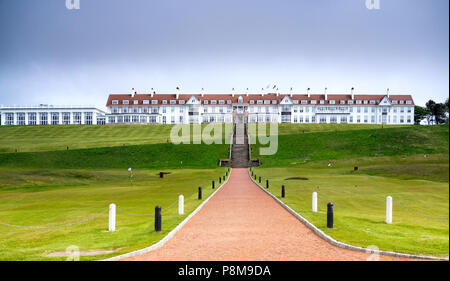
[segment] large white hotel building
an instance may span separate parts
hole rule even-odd
[[[131,94],[113,94],[109,95],[106,106],[107,112],[91,107],[70,108],[66,107],[0,107],[1,119],[1,125],[33,125],[56,124],[126,124],[130,123],[149,124],[175,124],[225,122],[247,122],[251,123],[262,122],[295,123],[340,123],[363,124],[414,124],[414,102],[411,95],[390,95],[388,90],[387,94],[377,95],[367,95],[353,94],[353,89],[350,94],[311,94],[309,90],[304,94],[288,93],[290,94],[272,93],[239,93],[221,94],[182,94],[178,91],[174,94],[139,94],[133,89]]]

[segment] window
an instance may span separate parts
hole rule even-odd
[[[322,123],[326,123],[326,116],[320,116],[320,118],[319,122]]]
[[[361,117],[359,114],[357,117],[357,123],[361,123]]]
[[[217,104],[217,101],[215,100],[211,100],[211,104]]]
[[[143,104],[146,105],[150,104],[149,103],[149,100],[143,100]]]
[[[335,104],[335,100],[330,100],[329,103],[331,104]]]
[[[14,125],[14,113],[6,113],[6,116],[5,125]]]
[[[59,113],[55,112],[52,112],[51,115],[51,124],[54,125],[58,125],[59,123]]]
[[[112,100],[112,104],[115,105],[119,104],[118,103],[118,100]]]
[[[270,104],[270,100],[264,100],[264,104]]]
[[[366,114],[364,117],[364,123],[368,123],[368,117]]]
[[[158,104],[158,100],[152,100],[152,104]]]
[[[123,100],[122,104],[127,104],[125,105],[129,104],[129,100]]]
[[[276,100],[272,100],[272,104],[275,104],[273,105],[277,104],[277,101]],[[296,101],[295,99],[294,103],[298,103],[297,99]]]
[[[162,107],[162,113],[166,113],[166,107]]]
[[[254,100],[250,100],[250,104],[254,104]]]
[[[126,115],[128,116],[124,116],[124,123],[130,123],[130,116]]]
[[[73,124],[81,124],[81,112],[74,112],[73,115]]]
[[[70,112],[63,112],[62,115],[62,124],[65,125],[69,125],[70,123]]]
[[[370,104],[375,104],[375,100],[370,100]]]
[[[391,104],[392,103],[393,104],[397,104],[398,103],[397,100],[392,100]]]
[[[36,113],[28,113],[28,125],[36,125],[37,123],[36,117]]]
[[[324,100],[320,100],[320,104],[324,104]]]
[[[375,117],[373,114],[371,117],[371,123],[375,123]]]
[[[223,100],[219,100],[219,104],[221,105],[225,104],[225,101]]]
[[[316,100],[311,100],[311,104],[316,104]],[[313,123],[314,123],[314,122],[313,121]]]
[[[208,100],[204,100],[204,104],[208,104]]]
[[[227,100],[227,104],[232,104],[232,101],[231,100]]]
[[[368,101],[366,100],[364,100],[364,104],[368,104]]]
[[[353,100],[349,100],[348,103],[349,105],[353,104]]]
[[[25,125],[25,113],[17,113],[17,124],[20,125]]]
[[[330,119],[330,123],[337,123],[337,116],[331,116]]]
[[[363,102],[360,100],[356,100],[356,104],[361,104]]]
[[[94,124],[93,123],[93,113],[91,112],[85,112],[85,124],[90,125]]]
[[[400,100],[400,104],[404,104],[404,101],[402,100]]]
[[[340,100],[340,104],[345,104],[345,100]]]
[[[400,116],[400,123],[404,123],[404,116]]]
[[[124,119],[123,116],[117,116],[117,123],[123,123]]]
[[[341,116],[340,123],[347,123],[347,116]]]
[[[170,100],[170,104],[172,105],[176,104],[176,100]]]
[[[43,125],[48,125],[48,113],[44,112],[40,112],[42,113],[39,113],[40,120],[40,124]]]
[[[307,104],[307,100],[301,100],[301,104]]]
[[[134,100],[133,103],[134,104],[136,105],[140,103],[139,102],[138,100]]]
[[[408,107],[407,110],[408,113],[411,113],[412,109],[411,107]]]
[[[368,107],[364,107],[364,113],[368,113]]]
[[[167,104],[167,100],[162,100],[162,104]]]
[[[406,103],[406,104],[410,104],[408,105],[412,104],[412,101],[411,100],[407,100]]]
[[[114,124],[116,120],[115,116],[109,116],[108,119],[108,123]]]
[[[257,104],[263,104],[263,100],[257,100]]]
[[[185,101],[183,100],[179,100],[179,104],[185,104]]]
[[[361,113],[361,107],[357,107],[357,113]]]

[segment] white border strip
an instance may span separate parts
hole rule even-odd
[[[277,202],[285,209],[295,217],[303,223],[317,235],[329,243],[335,246],[346,249],[368,253],[373,254],[377,254],[391,256],[396,257],[416,259],[436,260],[443,261],[449,261],[449,259],[445,258],[430,256],[425,256],[409,254],[378,250],[369,249],[344,243],[336,240],[330,236],[325,233],[295,211],[272,194],[263,187],[261,186],[251,177],[250,170],[248,169],[249,176],[254,183]]]
[[[101,260],[102,261],[115,261],[126,258],[140,255],[157,249],[161,247],[173,237],[192,217],[199,212],[206,203],[226,184],[231,176],[232,168],[230,168],[230,172],[228,176],[221,186],[219,187],[205,200],[187,217],[178,225],[163,238],[158,242],[148,247],[128,253],[113,257]]]

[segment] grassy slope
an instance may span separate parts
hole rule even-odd
[[[347,131],[336,131],[289,134],[292,129],[280,125],[278,154],[271,156],[261,156],[264,165],[255,169],[257,174],[270,179],[272,193],[279,196],[282,183],[286,186],[287,197],[282,200],[320,228],[337,239],[349,243],[362,246],[376,245],[381,249],[412,253],[440,255],[448,255],[449,245],[449,227],[448,220],[433,219],[414,215],[399,206],[404,206],[416,212],[436,217],[449,217],[449,195],[448,180],[449,176],[448,139],[448,125],[437,127],[417,127],[389,128],[370,130],[366,129]],[[385,213],[384,200],[388,194],[394,197],[394,222],[391,226],[384,223]],[[326,204],[329,200],[335,203],[335,228],[331,230],[326,228]],[[311,195],[315,190],[319,195],[319,213],[311,212]],[[309,180],[286,180],[291,177],[305,177]],[[359,166],[359,171],[353,172],[353,166]],[[330,168],[327,163],[333,163]]]
[[[0,222],[29,226],[49,226],[69,223],[89,217],[108,209],[109,203],[115,203],[119,209],[138,214],[153,213],[156,205],[161,205],[163,209],[163,230],[160,234],[154,232],[154,216],[132,216],[117,212],[117,232],[107,232],[108,224],[108,217],[107,213],[86,223],[67,227],[52,229],[30,229],[14,228],[0,225],[0,260],[65,260],[64,257],[46,257],[45,254],[56,251],[65,251],[68,246],[75,245],[81,250],[120,249],[115,253],[106,255],[81,257],[81,260],[93,260],[112,256],[146,247],[158,241],[179,223],[201,203],[197,198],[197,187],[202,186],[204,199],[212,193],[211,180],[225,174],[225,168],[191,170],[187,169],[164,170],[171,173],[160,179],[158,174],[159,170],[135,170],[133,184],[129,180],[128,171],[108,170],[38,170],[18,169],[10,170],[0,168],[0,181],[6,183],[0,192]],[[177,203],[169,209],[165,209],[177,200],[179,194],[185,195],[185,215],[178,215]]]
[[[186,144],[175,145],[167,142],[172,125],[147,126],[137,125],[119,126],[72,126],[0,127],[0,181],[0,222],[29,226],[44,226],[65,224],[89,217],[106,209],[110,203],[116,203],[118,207],[132,213],[152,213],[157,204],[165,208],[175,201],[180,193],[185,195],[185,215],[179,217],[176,204],[170,209],[163,212],[163,232],[153,233],[153,216],[131,216],[121,213],[117,214],[117,232],[107,233],[108,218],[106,214],[86,223],[69,227],[43,230],[18,229],[0,225],[0,260],[64,260],[65,258],[46,257],[45,253],[64,250],[71,245],[77,245],[81,250],[120,249],[113,254],[98,256],[82,257],[83,260],[93,260],[127,252],[148,246],[160,240],[200,204],[197,195],[197,186],[203,186],[204,199],[212,193],[211,182],[225,173],[225,169],[217,167],[218,159],[227,157],[229,145],[225,144],[202,145]],[[134,180],[132,186],[129,179],[128,166],[133,168]],[[164,179],[159,179],[159,171],[170,172]],[[14,153],[15,147],[20,152]]]

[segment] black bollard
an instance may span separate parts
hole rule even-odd
[[[266,183],[266,188],[269,188],[269,180],[267,178]]]
[[[261,176],[259,176],[259,183],[261,183]]]
[[[286,186],[282,185],[281,192],[281,197],[284,198],[285,198],[285,187]]]
[[[215,187],[215,181],[213,179],[212,184],[212,189],[216,188]]]
[[[252,172],[252,178],[253,176],[253,170]]]
[[[256,173],[254,176],[254,180],[256,181]]]
[[[161,230],[161,224],[162,220],[161,215],[161,206],[157,205],[155,208],[155,232],[160,232]]]
[[[221,183],[221,177],[219,177],[219,183]]]
[[[329,202],[327,205],[327,228],[333,228],[333,203]]]
[[[223,176],[223,180],[224,182],[226,178],[224,177],[226,176]]]
[[[198,189],[198,200],[201,200],[202,198],[202,189],[200,186]]]

